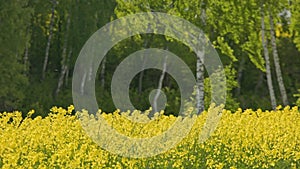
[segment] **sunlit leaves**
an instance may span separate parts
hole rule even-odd
[[[299,51],[300,51],[300,21],[299,23],[300,19],[300,7],[299,9],[300,1],[298,0],[294,0],[291,9],[292,14],[291,17],[291,27],[290,27],[292,32],[294,32],[294,42],[296,45]]]
[[[260,34],[255,32],[252,32],[248,37],[248,41],[247,41],[242,45],[242,49],[247,52],[249,57],[252,62],[258,68],[263,71],[265,71],[265,61],[263,57],[262,56],[262,47],[261,43]]]
[[[217,45],[216,48],[220,49],[222,53],[228,56],[233,60],[231,61],[237,61],[237,59],[234,55],[234,50],[227,44],[229,43],[224,42],[224,38],[219,36],[217,39],[217,40],[215,44]]]

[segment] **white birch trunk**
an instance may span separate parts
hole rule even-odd
[[[83,95],[84,95],[84,90],[87,77],[87,73],[85,72],[81,81],[80,90],[80,94]]]
[[[283,103],[284,106],[288,105],[288,100],[286,91],[285,86],[283,80],[282,73],[281,69],[280,62],[277,49],[276,41],[274,27],[274,23],[272,13],[270,13],[269,16],[270,21],[270,25],[271,29],[270,28],[271,38],[271,42],[272,46],[273,54],[275,69],[277,77],[277,81],[279,85],[280,92]],[[271,12],[270,10],[269,12]]]
[[[239,96],[241,92],[242,83],[243,69],[244,71],[245,57],[243,56],[241,56],[241,59],[238,70],[238,74],[237,81],[239,85],[237,89],[236,90],[236,95]]]
[[[142,69],[142,70],[139,77],[138,92],[140,95],[142,92],[143,81],[144,73],[144,69],[143,71],[146,60],[146,58],[143,58]],[[147,48],[149,44],[149,40],[147,39],[146,39],[144,44],[144,48]]]
[[[158,112],[157,105],[157,101],[160,95],[160,92],[162,88],[163,82],[165,75],[167,67],[167,56],[166,56],[164,61],[162,73],[160,77],[160,79],[158,85],[158,89],[154,97],[153,102],[153,111],[154,113]]]
[[[49,30],[49,34],[46,48],[45,53],[44,61],[43,65],[42,76],[42,80],[46,79],[45,78],[46,71],[49,58],[49,53],[51,45],[51,42],[53,34],[54,21],[55,13],[56,4],[56,0],[53,0],[52,2],[53,4],[51,12],[51,16]]]
[[[203,47],[203,51],[197,51],[197,55],[196,72],[196,91],[196,98],[197,102],[196,107],[197,105],[198,114],[201,114],[204,110],[204,66],[203,61],[204,63],[204,58],[205,52]]]
[[[138,93],[141,94],[142,92],[142,87],[143,83],[141,82],[143,82],[144,70],[143,71],[144,67],[144,66],[146,58],[143,58],[142,69],[142,70],[139,77],[139,78]]]
[[[266,64],[266,70],[267,82],[270,96],[272,109],[276,109],[277,104],[276,101],[274,90],[272,82],[271,70],[270,65],[269,55],[267,43],[267,40],[265,36],[265,21],[264,17],[265,17],[264,11],[263,4],[261,4],[261,27],[262,31],[261,34],[262,42],[264,53],[265,60]]]
[[[66,87],[68,85],[69,71],[69,64],[71,56],[72,56],[72,51],[73,53],[72,49],[73,48],[71,48],[68,55],[67,60],[66,68],[65,83]]]
[[[105,75],[106,61],[106,57],[104,57],[102,63],[100,76],[101,86],[104,90],[105,84]]]
[[[61,71],[60,76],[58,82],[57,88],[55,94],[55,98],[58,95],[64,82],[64,78],[66,74],[67,70],[67,62],[68,58],[67,53],[68,41],[70,24],[71,20],[70,19],[70,15],[68,15],[66,29],[66,34],[64,42],[63,50],[62,54]]]
[[[196,107],[198,111],[198,114],[201,114],[204,110],[205,109],[204,104],[204,65],[205,47],[203,46],[201,51],[198,50],[196,53],[197,57],[196,62],[196,102],[197,100]],[[201,16],[202,24],[205,25],[206,25],[206,12],[204,7],[205,3],[203,1],[201,4]],[[199,36],[199,40],[203,40],[204,37]],[[205,45],[205,44],[206,43],[202,44]]]

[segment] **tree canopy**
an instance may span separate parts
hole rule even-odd
[[[269,109],[280,104],[299,104],[300,68],[300,0],[258,0],[225,0],[152,0],[148,1],[102,0],[42,0],[0,0],[0,89],[0,111],[9,111],[17,109],[27,111],[33,108],[38,110],[41,115],[54,105],[65,106],[72,104],[72,76],[76,60],[83,46],[93,33],[108,23],[121,17],[142,12],[161,12],[180,17],[192,23],[203,31],[217,51],[224,65],[227,82],[226,108],[230,109],[245,108],[256,108]],[[130,54],[141,49],[154,48],[166,49],[179,56],[190,68],[196,77],[197,73],[197,55],[181,42],[166,36],[154,34],[142,34],[131,37],[120,42],[109,51],[97,72],[96,87],[96,94],[99,106],[103,111],[112,112],[115,108],[111,96],[111,88],[110,84],[115,70],[119,63]],[[174,114],[178,111],[180,100],[180,90],[176,82],[170,74],[158,70],[150,69],[139,73],[132,81],[130,87],[130,99],[135,106],[143,111],[151,105],[148,99],[151,91],[159,87],[165,92],[168,100],[166,108],[166,114]],[[210,98],[210,87],[208,74],[203,72],[203,79],[204,89],[200,88],[205,94],[204,103],[207,108]],[[270,93],[274,92],[275,104],[271,99]]]

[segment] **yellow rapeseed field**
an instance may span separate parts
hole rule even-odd
[[[185,117],[196,121],[190,133],[175,147],[162,154],[147,158],[129,158],[110,153],[99,146],[90,138],[82,127],[80,121],[77,116],[71,115],[74,110],[73,105],[65,109],[63,108],[53,107],[50,114],[44,118],[39,117],[32,118],[33,110],[28,113],[27,117],[23,119],[21,112],[9,112],[0,113],[0,168],[8,169],[13,168],[110,168],[228,168],[232,169],[237,168],[300,168],[300,115],[298,107],[288,107],[282,108],[279,106],[275,111],[263,111],[259,109],[255,111],[250,109],[243,111],[240,109],[233,113],[229,111],[223,110],[221,119],[215,132],[204,142],[199,142],[199,136],[207,117],[207,111],[198,116]],[[151,120],[137,111],[131,114],[127,112],[122,113],[118,111],[110,114],[105,113],[97,114],[102,117],[115,129],[119,132],[130,137],[152,137],[165,131],[179,118],[184,117],[167,116],[162,113],[157,113],[155,117]],[[134,118],[139,119],[139,122],[132,122],[129,118]]]

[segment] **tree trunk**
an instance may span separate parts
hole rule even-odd
[[[201,10],[201,15],[200,15],[202,22],[203,26],[207,25],[206,24],[206,19],[207,15],[206,17],[205,5],[206,5],[204,1],[201,2],[201,8],[200,6]]]
[[[26,41],[24,55],[23,61],[24,65],[24,71],[27,75],[29,68],[29,60],[28,62],[29,58],[29,54],[30,40],[31,39],[30,37],[28,41]],[[26,31],[26,36],[28,37],[30,33],[30,25],[29,23]]]
[[[266,64],[266,72],[268,87],[271,101],[271,105],[273,109],[276,109],[276,105],[277,105],[274,91],[272,81],[271,71],[269,58],[269,54],[267,44],[267,39],[265,37],[265,22],[264,15],[265,17],[263,6],[263,4],[261,4],[261,28],[262,30],[261,35],[263,48],[264,52],[264,56]]]
[[[139,80],[138,89],[138,93],[141,94],[142,92],[142,83],[144,74],[144,70],[142,70],[140,73]],[[147,59],[143,58],[142,69],[145,69],[144,68],[145,60]]]
[[[61,73],[59,79],[57,88],[55,94],[55,98],[59,93],[63,84],[65,75],[66,75],[67,69],[67,59],[68,61],[67,51],[68,43],[69,31],[71,19],[70,21],[70,15],[68,15],[67,20],[66,30],[64,43],[62,55],[61,69]]]
[[[198,50],[196,54],[197,55],[196,64],[196,98],[197,104],[196,102],[196,107],[198,111],[198,114],[201,114],[204,110],[205,109],[204,104],[204,98],[205,100],[204,93],[204,60],[205,52],[205,48],[203,45],[202,50],[203,51]],[[203,28],[206,24],[206,17],[205,4],[203,1],[201,4],[201,21],[203,25]],[[198,37],[201,38],[205,38],[203,37]],[[200,38],[199,40],[201,40]]]
[[[243,73],[245,62],[245,58],[242,54],[241,59],[238,69],[238,72],[237,81],[239,85],[237,89],[236,90],[236,96],[239,96],[241,92],[242,83],[242,79]]]
[[[60,91],[63,84],[65,75],[67,70],[66,67],[68,66],[64,65],[63,65],[61,69],[61,73],[59,79],[57,88],[55,93],[55,97],[58,95]]]
[[[284,106],[288,105],[288,100],[286,91],[285,86],[283,80],[282,73],[281,69],[280,62],[277,49],[275,34],[274,27],[274,23],[272,14],[270,10],[269,9],[270,14],[269,15],[270,21],[270,25],[271,41],[273,53],[274,62],[277,78],[278,83],[279,85],[280,93],[282,98],[283,104]]]
[[[196,97],[198,114],[201,114],[204,110],[204,63],[204,58],[205,52],[203,47],[203,51],[197,51],[197,55],[196,72]]]
[[[66,87],[68,85],[69,71],[69,65],[70,59],[72,55],[72,51],[73,53],[72,48],[72,46],[69,51],[69,53],[67,59],[67,60],[66,64],[67,62],[66,67],[65,82]]]
[[[88,74],[88,81],[91,81],[92,79],[93,72],[93,68],[94,67],[90,66]],[[89,64],[92,65],[92,63]]]
[[[153,113],[154,113],[158,112],[157,105],[157,101],[160,95],[160,92],[162,88],[163,82],[165,75],[167,67],[167,55],[164,60],[163,68],[162,73],[160,77],[159,83],[158,85],[158,89],[154,97],[153,102]]]
[[[29,48],[29,44],[28,43],[30,42],[27,42],[25,47],[24,60],[24,71],[27,73],[29,65],[28,66],[28,62]]]
[[[51,16],[49,30],[49,34],[46,48],[45,52],[45,56],[43,65],[42,76],[42,80],[46,79],[45,78],[45,75],[47,67],[49,57],[49,53],[51,45],[51,42],[53,34],[54,20],[55,16],[56,0],[53,0],[52,2],[53,4],[51,12]]]
[[[85,72],[82,78],[80,88],[80,94],[82,95],[86,94],[84,93],[85,89],[84,91],[85,88],[85,84],[87,79],[87,72]]]
[[[106,61],[106,57],[104,57],[101,65],[101,71],[100,76],[101,86],[104,90],[105,80],[105,69]]]
[[[143,86],[142,81],[143,83],[144,70],[142,70],[139,77],[138,92],[140,95],[142,92],[142,84]],[[150,42],[153,38],[153,35],[151,35],[150,39],[146,39],[144,44],[144,48],[148,48],[149,46],[149,40]],[[143,60],[142,67],[142,69],[144,69],[144,65],[146,61],[145,57]]]

